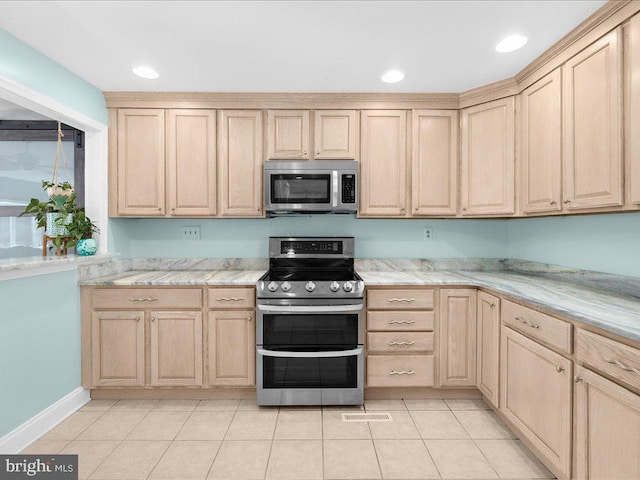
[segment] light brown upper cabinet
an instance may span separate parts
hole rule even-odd
[[[565,63],[562,71],[563,83],[564,179],[564,203],[568,210],[598,207],[619,206],[623,204],[622,180],[622,62],[621,29],[618,28],[595,42]]]
[[[216,214],[216,112],[212,110],[175,110],[167,110],[166,154],[168,173],[168,203],[170,215],[195,216],[211,216]]]
[[[219,112],[218,126],[219,132],[219,144],[220,212],[221,216],[241,217],[262,215],[262,166],[263,162],[262,139],[263,126],[262,119],[262,112],[258,110],[225,110]]]
[[[115,116],[117,135],[110,140],[110,148],[116,146],[116,153],[110,160],[113,164],[110,171],[117,190],[117,199],[111,210],[111,215],[144,217],[153,216],[213,216],[216,212],[216,126],[215,111],[202,109],[193,110],[177,109],[118,109]]]
[[[407,116],[405,110],[372,110],[361,112],[361,191],[359,215],[364,216],[406,216],[406,142]]]
[[[561,70],[558,68],[522,92],[520,99],[520,116],[521,140],[519,145],[520,151],[520,187],[522,212],[526,214],[558,211],[562,210],[562,137]]]
[[[458,112],[447,110],[412,110],[412,179],[411,183],[412,193],[412,215],[455,215],[457,211],[458,137]]]
[[[626,154],[625,158],[627,165],[628,185],[628,202],[636,206],[640,205],[640,14],[634,16],[625,28],[625,46],[626,88],[627,101],[625,105],[627,109],[625,113],[626,123],[625,137],[626,141]]]
[[[308,110],[268,110],[267,115],[267,159],[277,159],[308,160],[310,149],[309,123],[310,113]]]
[[[124,216],[165,216],[165,111],[161,109],[119,109],[117,113],[117,168],[116,172],[117,196],[117,214]]]
[[[463,215],[510,215],[514,213],[514,136],[515,132],[514,105],[514,97],[509,97],[468,108],[462,110],[461,197]]]
[[[316,110],[314,113],[314,159],[357,159],[358,135],[357,114],[355,110]]]
[[[441,289],[440,294],[439,345],[439,386],[476,386],[476,310],[477,294],[475,289]]]

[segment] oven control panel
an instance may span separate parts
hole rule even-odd
[[[281,254],[343,254],[343,242],[339,240],[324,241],[302,240],[298,240],[294,241],[281,241]]]

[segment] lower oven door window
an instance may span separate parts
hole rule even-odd
[[[361,347],[353,350],[334,352],[294,352],[270,351],[259,349],[258,353],[262,358],[262,389],[279,389],[340,388],[358,388],[358,359],[362,352]]]

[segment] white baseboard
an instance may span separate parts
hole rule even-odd
[[[7,454],[17,454],[25,448],[61,422],[80,408],[90,401],[90,391],[79,387],[34,416],[12,431],[0,438],[0,452]]]

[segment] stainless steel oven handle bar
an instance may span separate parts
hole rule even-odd
[[[332,173],[332,205],[335,209],[338,205],[338,173],[335,169]]]
[[[357,312],[363,310],[363,304],[356,305],[323,306],[285,306],[263,305],[257,305],[258,310],[263,312],[280,313],[332,313],[353,312]]]
[[[257,349],[257,354],[267,357],[303,358],[328,358],[343,357],[359,355],[363,352],[363,348],[357,348],[352,350],[336,351],[324,351],[302,352],[275,351],[262,349]]]

